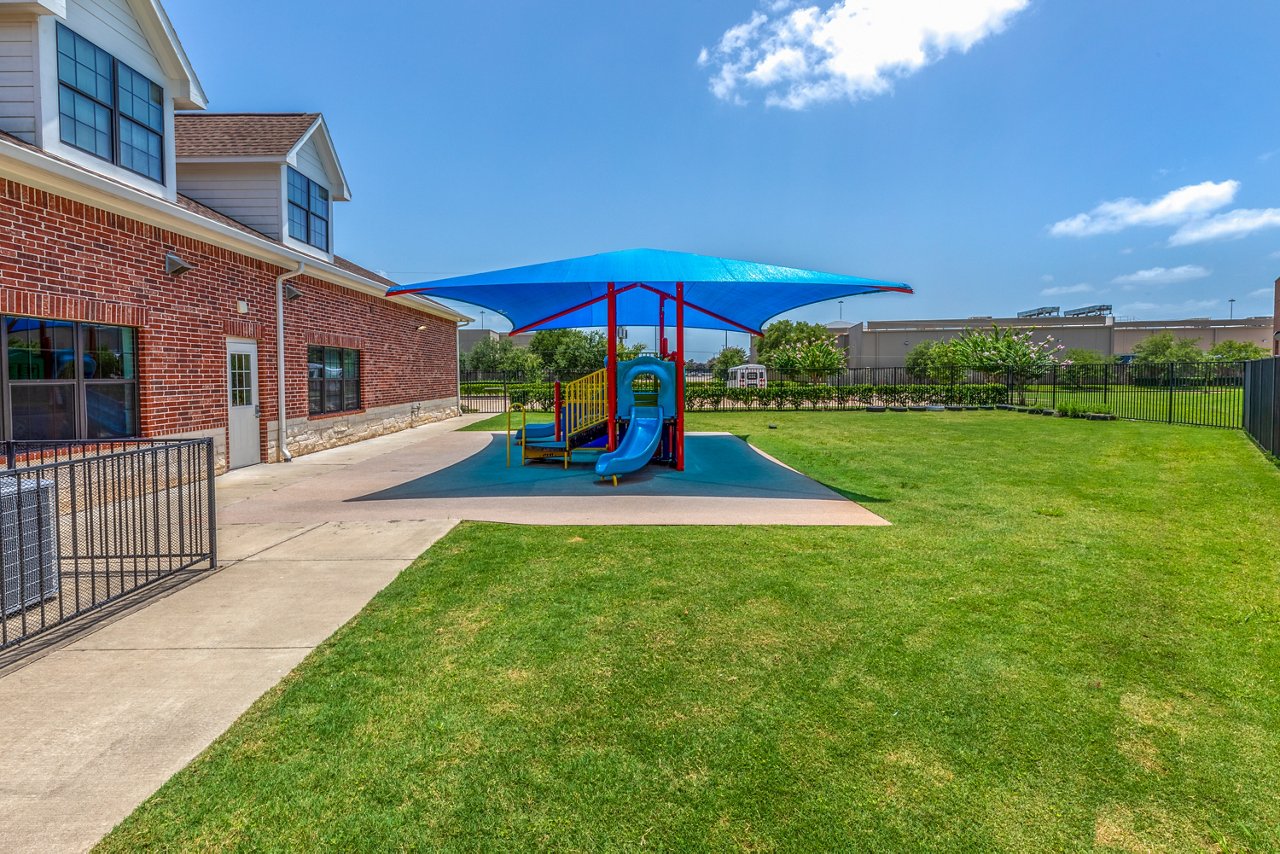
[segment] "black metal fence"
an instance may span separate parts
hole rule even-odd
[[[1270,454],[1280,456],[1280,356],[1246,363],[1244,378],[1244,428],[1263,450]]]
[[[134,440],[90,442],[4,442],[0,485],[0,648],[10,646],[181,571],[216,567],[213,443],[210,439],[189,440]]]
[[[719,379],[706,372],[686,372],[685,407],[689,410],[832,410],[994,407],[1013,407],[1046,411],[1071,410],[1134,420],[1234,428],[1243,425],[1245,362],[1202,362],[1187,363],[1060,365],[1041,375],[1012,370],[981,372],[956,369],[915,373],[904,367],[857,368],[824,377],[785,376],[769,369],[762,379],[746,374]],[[460,393],[465,411],[499,414],[514,402],[535,410],[551,408],[554,377],[463,372]]]

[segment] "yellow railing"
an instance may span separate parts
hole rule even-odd
[[[566,445],[569,446],[574,436],[608,420],[608,387],[606,370],[602,369],[596,372],[562,385],[562,398],[565,414]]]

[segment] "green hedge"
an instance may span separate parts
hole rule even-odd
[[[764,388],[729,388],[723,381],[685,383],[685,405],[688,410],[748,409],[804,409],[849,408],[873,405],[952,405],[989,406],[1006,402],[1008,394],[1006,387],[1000,383],[875,385],[863,384],[835,386],[784,381],[773,382]],[[523,383],[506,385],[510,403],[536,410],[550,410],[554,397],[553,383]],[[491,395],[502,383],[463,383],[461,392],[464,396]]]
[[[799,409],[846,408],[873,405],[954,405],[989,406],[1007,401],[1008,390],[1002,383],[873,385],[869,384],[834,386],[783,381],[770,383],[766,388],[735,388],[720,382],[687,383],[685,390],[686,409]]]

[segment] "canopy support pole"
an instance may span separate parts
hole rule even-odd
[[[610,452],[617,448],[617,404],[618,398],[617,373],[617,293],[614,282],[607,282],[607,361],[606,359],[608,430],[607,446]]]
[[[685,467],[684,441],[685,435],[684,413],[685,403],[685,364],[684,287],[684,282],[676,282],[676,338],[675,359],[676,381],[676,438],[674,451],[676,471],[683,471]]]

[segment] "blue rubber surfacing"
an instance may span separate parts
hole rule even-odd
[[[595,453],[581,453],[566,471],[561,460],[530,462],[521,467],[519,446],[512,446],[512,467],[506,468],[505,434],[494,434],[489,444],[477,453],[444,469],[350,501],[385,501],[428,498],[571,497],[622,495],[662,497],[692,497],[794,499],[845,501],[849,500],[806,476],[778,464],[761,455],[740,438],[728,435],[687,435],[685,469],[682,473],[664,465],[652,465],[621,478],[617,487],[594,476]]]

